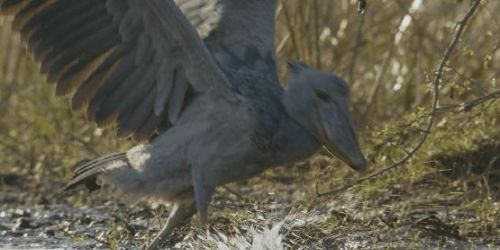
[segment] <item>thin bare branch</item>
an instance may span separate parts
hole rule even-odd
[[[348,78],[348,81],[352,83],[352,82],[354,78],[354,73],[356,66],[357,61],[363,38],[363,33],[362,33],[365,21],[365,15],[366,14],[362,13],[359,18],[359,22],[358,24],[356,38],[353,50],[353,58],[350,66]]]
[[[290,33],[293,50],[296,55],[296,59],[299,60],[301,59],[300,54],[300,52],[297,43],[297,37],[295,33],[290,15],[289,10],[285,2],[283,1],[281,1],[281,5],[282,5],[286,21],[286,24]]]
[[[451,110],[457,112],[468,112],[472,110],[475,107],[489,101],[495,101],[499,99],[500,99],[500,90],[497,90],[492,92],[472,100],[471,101],[467,101],[460,104],[456,104],[452,105],[444,106],[437,108],[436,111],[442,112]]]

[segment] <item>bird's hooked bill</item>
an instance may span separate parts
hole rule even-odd
[[[335,156],[337,158],[345,163],[355,170],[361,172],[365,171],[367,168],[367,164],[365,159],[358,145],[343,145],[337,146],[330,142],[325,142],[324,145],[328,152]],[[345,149],[350,148],[347,150]]]
[[[348,165],[353,169],[360,172],[367,169],[367,164],[358,142],[350,117],[347,104],[336,103],[336,104],[329,107],[323,107],[319,112],[320,118],[317,123],[318,129],[321,137],[320,141],[331,154]]]

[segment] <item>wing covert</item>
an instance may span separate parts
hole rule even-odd
[[[275,18],[276,0],[175,0],[179,7],[192,24],[196,27],[198,32],[205,42],[211,53],[216,57],[219,64],[233,71],[246,72],[251,71],[257,74],[264,75],[268,74],[276,76],[275,53]]]
[[[56,95],[64,95],[72,93],[71,105],[74,110],[85,111],[89,120],[95,122],[100,126],[115,124],[118,137],[132,137],[139,140],[149,139],[155,132],[167,129],[177,121],[190,97],[195,93],[202,93],[214,88],[222,94],[230,94],[230,85],[193,27],[172,0],[0,0],[0,13],[14,15],[13,29],[20,33],[22,41],[26,43],[29,51],[40,64],[41,72],[47,76],[48,82],[56,82]]]

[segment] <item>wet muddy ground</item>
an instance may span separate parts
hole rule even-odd
[[[464,232],[460,223],[466,222],[468,215],[452,210],[448,211],[437,205],[433,197],[421,201],[421,206],[414,206],[402,215],[399,207],[391,206],[395,196],[389,195],[377,203],[364,201],[351,192],[334,198],[323,199],[311,198],[312,186],[289,185],[299,177],[279,174],[255,179],[248,182],[230,185],[227,189],[221,187],[211,206],[210,228],[197,228],[196,220],[179,230],[167,246],[176,249],[267,249],[275,249],[359,249],[500,249],[500,238],[495,235],[499,228],[490,228],[490,233],[476,235]],[[2,249],[48,249],[59,248],[82,249],[138,249],[153,237],[165,220],[169,208],[161,207],[152,208],[145,203],[129,204],[113,198],[106,192],[89,194],[83,189],[68,193],[44,191],[51,195],[28,199],[15,183],[4,184],[0,197],[0,245]]]

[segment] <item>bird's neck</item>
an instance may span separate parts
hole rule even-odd
[[[312,131],[308,130],[306,126],[311,118],[308,114],[308,112],[293,113],[297,110],[297,106],[303,105],[306,100],[302,97],[295,95],[299,90],[290,88],[290,85],[283,93],[281,97],[281,105],[283,108],[283,112],[284,118],[280,124],[279,132],[277,134],[277,144],[280,145],[281,159],[282,163],[293,162],[303,160],[311,156],[320,149],[321,145],[312,133]]]
[[[309,132],[302,127],[299,123],[289,116],[287,116],[281,126],[277,134],[276,138],[279,143],[280,147],[277,157],[279,164],[285,164],[294,162],[304,160],[310,157],[314,154],[320,149],[321,145]]]

